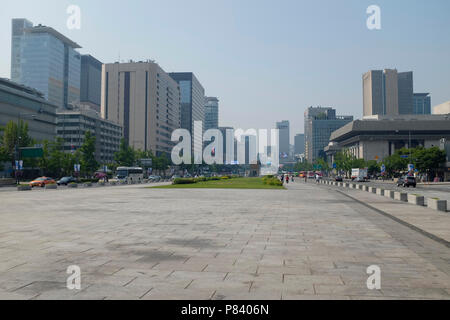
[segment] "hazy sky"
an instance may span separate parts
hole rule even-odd
[[[165,71],[193,71],[206,89],[206,94],[220,97],[220,125],[244,128],[273,128],[276,121],[287,119],[291,121],[291,135],[303,132],[303,112],[310,105],[334,106],[340,114],[350,114],[360,118],[362,113],[362,74],[370,69],[396,68],[400,71],[414,71],[414,92],[432,92],[432,106],[450,100],[450,0],[316,0],[312,1],[292,0],[267,1],[263,0],[120,0],[54,0],[2,1],[0,16],[0,77],[10,77],[11,18],[24,18],[53,27],[81,45],[80,53],[89,53],[105,63],[117,61],[120,53],[121,60],[155,59]],[[366,10],[369,5],[381,6],[381,30],[371,31],[366,28]],[[73,3],[81,8],[81,30],[69,30],[66,25],[68,15],[65,10]]]

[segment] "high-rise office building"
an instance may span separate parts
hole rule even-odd
[[[414,105],[413,114],[431,114],[431,97],[429,93],[414,93]]]
[[[289,160],[290,144],[290,130],[289,121],[285,120],[276,123],[276,127],[279,131],[279,145],[280,162],[282,163]]]
[[[304,154],[305,152],[305,134],[296,134],[294,140],[294,153],[295,155]]]
[[[305,126],[305,157],[308,162],[312,163],[317,159],[321,157],[325,157],[324,149],[329,143],[330,136],[332,132],[340,128],[353,120],[353,116],[336,116],[336,110],[330,107],[311,107],[306,110],[304,116]]]
[[[363,116],[380,115],[388,115],[409,114],[413,114],[413,72],[407,72],[399,73],[394,69],[387,69],[383,70],[371,70],[363,75]]]
[[[413,90],[413,72],[402,72],[398,74],[398,114],[402,115],[403,114],[413,114],[414,105]]]
[[[121,63],[104,64],[102,70],[101,114],[103,118],[119,124],[123,127],[123,137],[131,147],[145,151],[150,150],[157,155],[165,154],[170,156],[174,144],[171,140],[172,131],[180,127],[180,93],[178,84],[157,64],[151,61],[143,62],[133,62]]]
[[[76,49],[81,47],[76,43],[66,37],[51,27],[40,25],[35,26],[29,21],[25,19],[12,19],[11,80],[38,90],[43,93],[45,98],[50,102],[60,107],[68,108],[74,104],[79,103],[80,99],[80,80],[81,58]]]
[[[192,143],[192,150],[194,150],[194,145],[203,145],[203,141],[201,139],[199,134],[197,138],[194,134],[194,123],[200,121],[202,122],[202,134],[205,130],[205,126],[204,124],[205,118],[204,107],[205,91],[200,82],[192,72],[177,72],[168,74],[178,83],[180,91],[181,103],[181,128],[187,129],[191,134],[193,140]]]
[[[80,103],[84,105],[88,105],[89,107],[97,112],[100,112],[101,96],[101,84],[102,62],[90,55],[81,55],[81,79],[80,83],[81,87],[80,94]]]
[[[236,155],[236,151],[234,135],[234,128],[232,127],[220,127],[218,128],[222,134],[223,140],[223,164],[231,164],[230,162],[234,160]],[[227,160],[227,151],[232,152],[233,156],[233,158],[229,163]],[[231,139],[227,141],[227,130],[231,131],[232,139]],[[230,150],[233,149],[233,151]]]
[[[205,97],[204,111],[205,115],[204,129],[205,131],[209,129],[216,129],[218,128],[219,120],[219,102],[218,98],[214,97]]]

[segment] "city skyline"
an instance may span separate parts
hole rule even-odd
[[[1,13],[0,41],[5,44],[0,56],[0,76],[10,78],[11,19],[23,17],[37,24],[41,23],[52,27],[82,46],[80,54],[90,54],[105,63],[112,63],[119,59],[124,61],[154,59],[167,72],[191,71],[195,73],[205,87],[205,95],[221,96],[220,126],[273,128],[277,121],[290,118],[291,124],[291,144],[295,134],[304,132],[302,114],[311,105],[333,106],[341,114],[351,114],[360,119],[362,115],[361,75],[368,70],[391,68],[414,71],[415,92],[430,92],[433,98],[432,107],[448,101],[450,81],[447,76],[450,70],[445,54],[450,46],[445,37],[450,31],[443,8],[450,6],[445,0],[428,3],[413,1],[378,1],[382,15],[382,30],[369,31],[365,25],[367,17],[366,10],[372,1],[351,1],[344,7],[331,1],[320,1],[316,3],[285,1],[283,6],[262,2],[251,1],[241,5],[233,1],[211,3],[203,1],[190,4],[154,1],[150,4],[138,4],[119,10],[113,5],[106,7],[99,2],[76,1],[81,10],[81,30],[69,30],[66,25],[67,17],[66,8],[73,3],[44,1],[37,8],[30,0],[28,5],[7,3]],[[131,19],[126,25],[113,23],[124,15],[140,17],[148,6],[152,7],[151,20]],[[203,18],[188,24],[185,14]],[[155,13],[168,11],[174,16],[170,20]],[[207,15],[212,9],[221,10],[221,16]],[[421,23],[408,17],[421,13]],[[275,22],[266,27],[262,22],[269,17]],[[416,38],[422,38],[421,47],[417,47]],[[348,49],[353,52],[350,59]]]

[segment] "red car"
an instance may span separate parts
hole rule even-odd
[[[38,187],[43,187],[48,184],[54,184],[56,183],[54,179],[47,177],[40,177],[30,182],[29,184],[31,187],[40,186]]]

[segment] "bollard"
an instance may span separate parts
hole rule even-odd
[[[394,199],[394,191],[392,190],[385,190],[384,192],[384,196],[388,198]]]
[[[397,200],[405,202],[409,201],[408,200],[408,194],[403,192],[395,192],[394,195],[394,199]]]
[[[425,200],[424,196],[422,196],[414,194],[408,194],[407,198],[409,203],[416,205],[423,206],[425,205]]]
[[[447,210],[447,201],[445,200],[441,200],[437,198],[427,198],[427,204],[428,208],[434,209],[434,210],[446,212]]]

